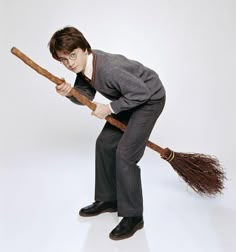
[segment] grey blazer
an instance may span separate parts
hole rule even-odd
[[[97,91],[110,100],[112,100],[110,104],[114,112],[116,113],[133,108],[142,104],[149,100],[159,100],[165,96],[165,90],[156,72],[136,61],[128,59],[121,55],[108,53],[98,50],[92,50],[93,56],[93,76],[91,81],[86,78],[82,73],[78,73],[74,85],[74,87],[92,101]],[[74,97],[67,97],[73,102],[80,104]]]

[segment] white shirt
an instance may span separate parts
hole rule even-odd
[[[94,54],[90,53],[87,58],[87,61],[84,73],[85,76],[91,80],[92,80],[93,68],[93,55]]]
[[[87,58],[87,61],[85,69],[84,74],[88,79],[92,80],[93,72],[93,55],[94,54],[90,53]],[[110,104],[108,104],[110,109],[112,113],[114,113],[113,109],[112,109]]]

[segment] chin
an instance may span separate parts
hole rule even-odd
[[[79,69],[75,68],[76,69],[71,69],[71,71],[75,73],[79,73],[80,72]]]

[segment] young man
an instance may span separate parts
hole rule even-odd
[[[59,61],[69,70],[77,74],[74,87],[91,100],[95,97],[96,90],[111,101],[109,104],[96,103],[96,110],[91,113],[95,116],[102,119],[112,114],[112,116],[126,124],[127,128],[124,133],[107,122],[97,139],[96,144],[96,161],[95,202],[89,206],[85,207],[80,210],[80,215],[84,217],[94,216],[106,212],[118,212],[118,216],[123,217],[121,221],[111,232],[109,237],[114,240],[118,240],[130,237],[138,230],[142,228],[144,224],[143,217],[143,203],[140,170],[138,163],[144,153],[145,147],[157,119],[160,115],[164,107],[165,101],[165,90],[158,76],[155,72],[136,61],[128,59],[121,55],[112,54],[97,50],[92,50],[89,44],[81,32],[73,27],[66,27],[54,33],[49,43],[49,47],[53,58]],[[72,87],[69,83],[64,83],[56,87],[58,93],[69,98],[73,103],[80,104],[74,97],[68,97],[68,95]]]

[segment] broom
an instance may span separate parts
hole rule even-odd
[[[222,192],[224,188],[224,180],[226,179],[224,171],[219,162],[217,158],[212,156],[203,154],[195,153],[189,153],[175,152],[168,148],[163,148],[152,142],[148,140],[147,146],[160,154],[161,158],[167,161],[184,181],[196,192],[201,195],[212,196]],[[14,46],[11,50],[12,53],[19,58],[25,63],[36,71],[58,85],[65,81],[53,75],[38,65],[28,57],[15,47]],[[96,104],[92,103],[88,98],[79,93],[79,91],[73,88],[72,89],[69,94],[77,99],[81,103],[85,105],[94,111],[96,108]],[[111,116],[107,116],[105,119],[111,124],[115,126],[123,131],[127,128],[125,125]]]

